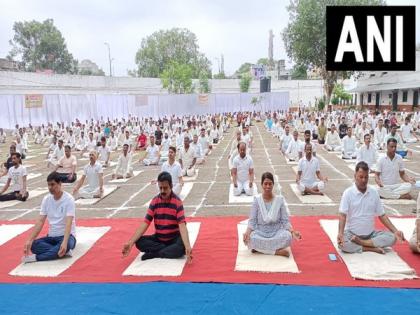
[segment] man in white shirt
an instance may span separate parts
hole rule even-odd
[[[61,138],[59,141],[58,139],[58,144],[54,150],[48,162],[47,166],[48,168],[52,166],[55,167],[60,159],[65,155],[63,141]]]
[[[338,133],[336,132],[336,128],[335,124],[332,124],[331,127],[331,131],[327,133],[325,144],[325,148],[327,151],[331,151],[340,152],[342,147],[341,140]]]
[[[39,261],[55,260],[67,256],[72,256],[72,251],[76,245],[75,203],[73,197],[68,193],[62,190],[60,175],[54,172],[47,176],[48,188],[50,193],[43,198],[39,217],[24,247],[24,255],[22,258],[22,263],[29,263]],[[41,231],[46,220],[48,220],[49,228],[48,235],[42,238],[36,239]]]
[[[173,187],[172,186],[172,191],[178,196],[180,195],[182,188],[184,184],[182,174],[182,169],[180,163],[175,160],[176,158],[176,149],[173,145],[169,147],[168,156],[168,161],[167,161],[163,163],[161,168],[161,172],[167,172],[171,175]],[[152,183],[156,182],[157,185],[157,180]]]
[[[239,154],[233,159],[232,178],[234,188],[232,193],[236,196],[240,196],[243,192],[247,195],[251,197],[254,193],[253,185],[254,175],[254,169],[253,162],[252,158],[248,155],[246,153],[247,150],[246,143],[240,142],[237,147]]]
[[[290,141],[285,153],[286,158],[290,161],[297,161],[299,158],[299,153],[301,149],[301,142],[298,138],[298,132],[299,131],[295,130],[293,132],[293,137]]]
[[[209,154],[212,148],[212,145],[211,145],[209,140],[205,133],[205,128],[202,128],[200,132],[199,142],[203,153],[206,157]]]
[[[387,131],[385,127],[383,125],[383,119],[379,119],[378,124],[374,131],[374,143],[376,147],[378,150],[382,150],[385,149],[386,145],[386,143],[385,139],[387,135]]]
[[[20,153],[14,151],[11,155],[13,165],[8,171],[8,178],[4,186],[0,192],[0,201],[18,200],[22,201],[26,201],[29,195],[27,188],[27,174],[26,167],[22,166],[21,157]],[[8,189],[11,184],[11,193],[4,194]]]
[[[120,155],[118,159],[116,167],[112,176],[112,179],[118,179],[129,178],[133,176],[132,158],[132,154],[128,152],[129,148],[129,144],[124,144],[122,150],[123,148],[123,151]]]
[[[375,175],[375,181],[379,187],[378,191],[380,196],[385,199],[411,199],[410,191],[412,190],[412,184],[415,184],[415,179],[406,175],[401,155],[396,154],[397,142],[393,137],[387,140],[387,154],[379,159]],[[404,182],[403,184],[398,181],[400,177]]]
[[[361,146],[357,151],[356,160],[356,164],[363,161],[363,162],[367,163],[371,172],[375,172],[374,171],[376,167],[376,162],[378,158],[377,150],[376,150],[375,146],[371,144],[371,135],[367,133],[364,137],[364,145]]]
[[[337,239],[338,246],[343,252],[350,253],[360,253],[364,251],[370,251],[382,254],[385,254],[385,248],[393,246],[396,240],[404,241],[404,236],[402,232],[397,230],[385,213],[383,206],[378,193],[374,188],[368,186],[369,176],[369,166],[364,162],[360,162],[356,165],[355,178],[355,184],[345,190],[341,200],[339,211],[339,229]],[[379,220],[391,231],[375,231],[375,217],[379,217]]]
[[[101,138],[101,144],[98,149],[99,162],[101,163],[104,168],[105,166],[105,168],[109,166],[109,163],[111,152],[110,148],[106,145],[106,139],[103,135]]]
[[[73,191],[73,195],[76,199],[81,198],[85,199],[100,198],[102,197],[104,191],[103,184],[103,169],[101,164],[97,160],[97,152],[92,150],[89,154],[90,163],[84,167],[84,172],[82,176],[76,185]],[[82,187],[86,178],[87,182],[87,186]]]
[[[196,164],[197,165],[203,164],[205,161],[205,156],[203,152],[200,144],[198,141],[198,135],[194,135],[193,138],[193,142],[191,143],[191,147],[194,149],[195,153],[197,159]]]
[[[401,136],[403,143],[414,143],[418,141],[418,138],[415,133],[414,133],[412,124],[410,122],[410,118],[406,117],[408,118],[405,118],[405,122],[401,127]]]
[[[290,134],[290,129],[289,125],[286,125],[284,129],[284,133],[281,135],[280,140],[280,150],[284,155],[292,138],[292,137]]]
[[[78,140],[76,145],[75,146],[76,151],[84,151],[87,145],[87,140],[85,136],[84,131],[81,131],[80,134],[80,138]]]
[[[305,130],[304,133],[304,141],[300,143],[299,154],[299,159],[303,157],[305,152],[304,153],[305,149],[304,149],[306,144],[311,144],[312,146],[312,156],[316,157],[316,145],[315,143],[311,143],[311,131],[309,130]]]
[[[347,134],[342,140],[342,158],[345,159],[356,159],[357,151],[356,141],[355,137],[352,136],[352,128],[348,126],[347,130]]]
[[[238,153],[238,148],[237,150],[238,145],[241,141],[241,133],[238,129],[236,132],[236,139],[233,141],[232,142],[230,150],[230,154],[228,156],[228,164],[229,170],[230,172],[233,166],[233,160],[236,156]]]
[[[159,148],[155,143],[155,138],[152,134],[149,138],[150,139],[150,143],[147,147],[145,151],[146,151],[146,155],[144,158],[140,158],[139,162],[146,166],[154,165],[158,165],[160,158]]]
[[[197,157],[194,150],[190,145],[190,140],[188,136],[184,136],[184,145],[181,149],[179,155],[179,162],[182,168],[182,175],[191,177],[194,176],[195,172],[195,167],[197,159]]]
[[[296,181],[299,191],[304,195],[322,195],[325,188],[325,185],[329,178],[321,176],[319,160],[316,157],[312,156],[312,144],[305,144],[305,157],[303,157],[299,160]]]
[[[77,165],[77,160],[75,156],[71,154],[71,149],[69,145],[66,145],[64,148],[65,154],[58,162],[55,168],[55,171],[59,174],[60,178],[60,182],[65,183],[72,183],[76,181],[77,179],[76,169]]]

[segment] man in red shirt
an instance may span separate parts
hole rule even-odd
[[[145,150],[147,146],[147,136],[145,135],[143,130],[141,130],[141,132],[137,139],[137,150]]]
[[[125,258],[130,252],[133,245],[136,245],[137,249],[145,254],[140,259],[145,260],[155,258],[178,258],[186,255],[189,263],[192,259],[192,252],[185,220],[183,205],[181,199],[172,192],[172,178],[169,172],[161,172],[158,177],[158,184],[160,192],[157,196],[152,199],[143,222],[128,242],[123,245],[122,253]],[[153,220],[155,225],[155,234],[148,236],[142,236],[146,231]]]

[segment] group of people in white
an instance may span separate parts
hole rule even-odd
[[[262,175],[261,182],[262,193],[257,195],[252,152],[254,144],[251,129],[252,122],[262,121],[269,132],[280,139],[280,150],[289,162],[297,162],[296,184],[302,195],[323,195],[329,178],[321,174],[317,151],[322,145],[325,150],[339,152],[343,159],[355,160],[355,184],[344,192],[339,210],[340,224],[337,242],[344,252],[374,251],[385,254],[385,248],[404,238],[386,216],[380,198],[399,199],[409,199],[416,180],[406,174],[402,154],[408,151],[404,144],[418,140],[410,120],[418,121],[420,115],[402,116],[406,127],[400,126],[401,132],[397,132],[397,121],[393,122],[394,114],[379,115],[354,112],[312,113],[290,113],[278,111],[273,113],[244,113],[164,118],[159,120],[131,118],[127,120],[88,122],[81,124],[78,120],[65,127],[62,123],[34,128],[17,128],[11,133],[14,141],[10,147],[10,156],[4,165],[0,180],[6,178],[0,194],[0,201],[19,199],[25,201],[28,197],[26,168],[22,164],[22,159],[30,154],[29,135],[33,136],[33,142],[48,147],[47,165],[51,172],[47,179],[50,193],[42,202],[40,217],[25,247],[24,262],[55,259],[69,254],[75,246],[75,198],[102,198],[104,191],[104,168],[112,166],[111,153],[120,150],[112,176],[113,180],[133,177],[133,155],[140,153],[139,161],[143,167],[161,164],[161,172],[153,184],[157,185],[160,194],[152,200],[145,220],[148,224],[143,224],[123,247],[123,253],[125,257],[134,245],[141,250],[147,248],[145,259],[160,257],[173,258],[185,255],[192,260],[192,252],[184,224],[185,220],[180,195],[184,182],[183,176],[195,176],[197,165],[202,164],[230,127],[237,126],[228,157],[228,165],[235,196],[245,195],[255,196],[246,233],[242,239],[253,252],[287,256],[292,239],[301,239],[301,234],[292,228],[284,198],[273,193],[274,176],[267,172]],[[173,236],[168,240],[157,231],[154,239],[145,239],[143,235],[153,220],[162,229],[170,229]],[[420,219],[409,243],[414,252],[420,252],[418,232]],[[46,219],[51,223],[48,238],[37,239]],[[377,215],[390,232],[375,231],[373,222]],[[77,163],[86,159],[87,163],[77,181]],[[72,194],[63,192],[61,183],[74,183]],[[370,172],[375,172],[376,189],[368,185]],[[162,214],[168,215],[170,226],[158,220]],[[384,154],[378,158],[378,150],[385,150]],[[385,126],[384,120],[390,120],[390,126]],[[12,191],[5,195],[10,186]],[[304,140],[298,139],[302,133]],[[170,203],[174,206],[162,206]]]

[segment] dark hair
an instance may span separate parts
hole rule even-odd
[[[106,137],[104,136],[101,137],[101,142],[104,141],[106,142]]]
[[[387,141],[387,145],[391,142],[392,142],[397,144],[397,140],[394,138],[389,138]]]
[[[310,130],[305,130],[304,133],[305,135],[309,134],[310,135],[311,134]]]
[[[262,174],[261,181],[261,186],[266,178],[267,179],[268,179],[272,181],[274,185],[274,179],[273,174],[269,172],[266,172]]]
[[[172,178],[170,173],[165,171],[163,172],[161,172],[158,176],[158,182],[162,182],[166,181],[168,182],[170,187],[172,188]]]
[[[365,138],[369,136],[370,137],[372,136],[370,135],[372,134],[368,133],[364,135],[364,139],[367,139]]]
[[[15,153],[11,153],[11,157],[15,156],[20,159],[21,159],[21,154],[18,152],[13,152]]]
[[[241,144],[245,145],[246,148],[246,143],[242,141],[238,141],[240,142],[237,144],[237,147],[238,151]]]
[[[360,168],[361,169],[366,172],[370,171],[369,170],[369,167],[367,163],[363,161],[356,163],[355,171],[358,172]]]
[[[175,154],[176,152],[176,147],[174,146],[169,146],[169,149],[167,150],[172,150]]]
[[[65,145],[64,148],[70,150],[71,150],[71,149],[70,145]]]
[[[62,181],[60,176],[59,173],[54,171],[55,172],[51,172],[47,177],[47,182],[55,181],[57,183],[61,183]]]

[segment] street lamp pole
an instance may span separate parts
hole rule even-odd
[[[110,78],[112,75],[112,63],[110,49],[110,44],[106,42],[103,44],[106,45],[108,48],[109,64],[109,68]]]

